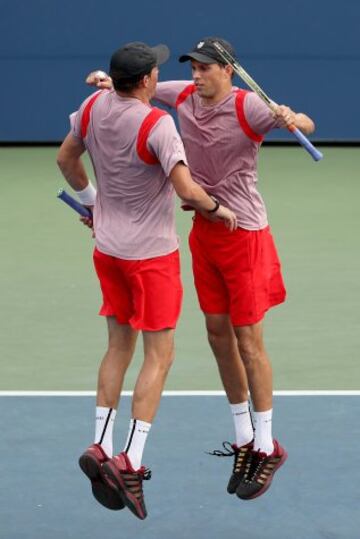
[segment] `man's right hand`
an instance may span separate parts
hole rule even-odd
[[[86,84],[91,85],[89,86],[94,86],[100,89],[111,89],[113,88],[112,79],[105,72],[97,70],[97,71],[90,72],[86,78]]]
[[[81,216],[79,220],[87,227],[91,229],[92,231],[92,238],[95,238],[95,236],[93,224],[93,218],[87,217],[83,217]],[[94,206],[86,206],[91,212],[93,215]]]

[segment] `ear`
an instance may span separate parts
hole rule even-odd
[[[231,67],[228,63],[225,67],[225,73],[229,76],[230,80],[233,74],[233,70],[232,65]]]
[[[146,88],[149,86],[150,79],[149,75],[145,75],[141,82],[142,82],[143,87]]]

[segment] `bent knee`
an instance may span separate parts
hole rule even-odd
[[[162,371],[167,372],[171,367],[174,361],[175,355],[176,354],[172,351],[171,353],[167,354],[152,354],[148,355],[145,359],[145,361],[149,361],[154,367],[160,371]]]
[[[224,336],[233,335],[233,328],[230,319],[228,315],[206,315],[206,327],[209,341],[211,339],[223,338]]]

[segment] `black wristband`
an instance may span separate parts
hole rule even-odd
[[[220,205],[220,203],[215,197],[211,196],[211,197],[215,203],[215,207],[213,209],[209,210],[206,211],[209,213],[214,213],[219,209]]]

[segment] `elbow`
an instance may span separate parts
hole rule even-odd
[[[56,158],[56,163],[59,169],[62,170],[63,166],[63,162],[61,156],[58,154]]]
[[[66,165],[66,157],[61,147],[56,157],[56,161],[57,165],[62,172],[65,169]]]

